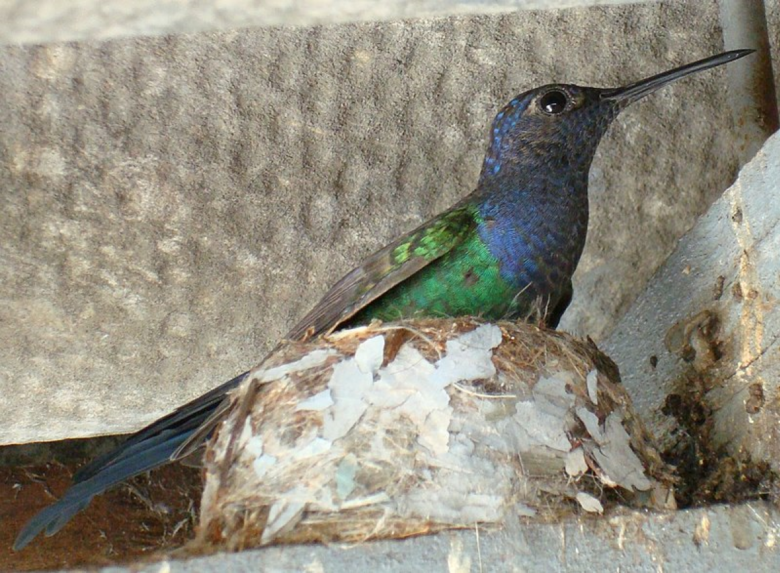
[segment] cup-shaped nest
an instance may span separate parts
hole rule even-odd
[[[480,524],[500,524],[508,519],[559,519],[573,513],[602,513],[617,503],[661,507],[673,506],[671,471],[662,461],[620,382],[617,367],[590,342],[523,323],[437,319],[373,325],[344,331],[310,341],[282,344],[234,393],[229,412],[210,443],[206,458],[206,483],[196,546],[235,549],[278,542],[347,541],[401,537]]]

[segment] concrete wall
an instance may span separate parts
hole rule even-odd
[[[764,504],[759,503],[735,507],[719,507],[677,512],[661,516],[629,511],[606,519],[573,519],[560,524],[517,523],[500,531],[479,529],[450,532],[439,535],[347,546],[285,546],[186,560],[166,561],[131,570],[152,573],[161,571],[218,573],[225,570],[283,572],[316,571],[326,573],[353,571],[454,573],[485,572],[507,573],[521,571],[537,573],[559,572],[626,571],[641,573],[656,573],[660,571],[776,571],[780,566],[780,555],[776,549],[780,520],[777,511]],[[128,568],[106,568],[104,573],[124,573]]]
[[[260,26],[307,26],[358,21],[373,21],[445,17],[454,15],[491,14],[527,9],[549,9],[596,5],[624,4],[643,0],[387,0],[380,2],[369,0],[275,0],[227,0],[213,1],[173,0],[136,0],[129,2],[122,0],[71,0],[65,3],[54,0],[9,0],[0,5],[0,43],[44,43],[91,39],[101,39],[145,35],[176,34]]]
[[[3,190],[0,232],[0,393],[15,398],[0,405],[3,443],[38,441],[132,430],[257,362],[289,325],[313,305],[328,286],[377,247],[453,203],[473,188],[479,172],[487,128],[495,112],[520,90],[555,81],[614,86],[723,50],[716,3],[699,1],[645,4],[307,28],[268,28],[200,34],[1,48],[0,186]],[[623,114],[603,141],[591,172],[591,234],[575,281],[576,297],[563,327],[598,339],[604,336],[693,221],[732,181],[739,165],[724,72],[719,68],[673,86]]]
[[[496,110],[518,91],[556,80],[595,85],[618,85],[723,49],[717,2],[705,0],[341,25],[315,28],[233,28],[281,23],[298,25],[560,6],[561,2],[350,3],[350,12],[325,2],[264,3],[100,2],[58,3],[39,1],[4,3],[0,13],[0,247],[0,396],[0,440],[7,444],[132,430],[259,360],[284,329],[311,306],[328,285],[375,248],[464,196],[476,182],[488,124]],[[682,235],[733,180],[740,162],[724,70],[714,70],[663,91],[625,114],[605,137],[591,173],[591,235],[576,281],[577,294],[564,326],[604,340]],[[499,532],[467,531],[353,548],[289,547],[161,565],[177,571],[235,568],[284,570],[432,570],[589,571],[600,567],[639,570],[778,570],[776,543],[780,518],[769,505],[754,504],[653,515],[634,513],[554,524],[523,524]],[[617,347],[652,318],[650,333],[664,333],[665,317],[688,317],[677,276],[664,299],[677,310],[653,317],[652,288],[617,327],[609,345],[654,429],[670,430],[646,376],[650,340],[634,344],[635,357]],[[780,47],[780,1],[766,2],[772,52]],[[660,350],[670,372],[689,363]],[[211,31],[160,38],[134,35]]]

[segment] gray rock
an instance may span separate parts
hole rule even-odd
[[[780,355],[778,349],[780,326],[777,309],[780,292],[778,253],[780,249],[780,203],[776,200],[780,178],[780,135],[774,135],[740,174],[738,181],[710,208],[672,254],[605,343],[606,351],[619,365],[625,386],[629,389],[639,412],[666,448],[678,448],[690,440],[704,440],[703,449],[722,450],[735,463],[780,470]],[[693,426],[688,423],[692,411],[701,412],[702,420]],[[771,483],[769,472],[765,470],[767,483]]]
[[[755,503],[732,507],[722,506],[683,511],[662,515],[633,511],[603,519],[593,519],[586,516],[557,524],[515,523],[497,531],[480,528],[401,540],[344,545],[278,546],[232,554],[221,554],[203,558],[169,561],[142,566],[136,565],[131,570],[147,573],[221,572],[226,570],[283,572],[320,571],[327,573],[351,571],[406,572],[411,570],[435,573],[469,571],[514,572],[519,570],[533,572],[565,571],[572,573],[599,571],[629,571],[641,573],[654,573],[658,571],[776,571],[780,566],[780,553],[776,542],[780,513],[769,504]],[[113,567],[104,569],[104,573],[121,573],[130,569]]]
[[[7,0],[0,5],[0,43],[40,43],[98,38],[103,39],[128,36],[185,33],[256,26],[295,25],[300,26],[358,21],[374,21],[409,18],[428,18],[470,14],[500,13],[521,9],[550,9],[592,5],[630,3],[638,0],[388,0],[379,3],[373,0],[226,0],[215,1],[191,0],[136,0],[129,2],[122,0],[80,0],[76,2],[61,3],[44,0]]]
[[[373,250],[454,202],[472,189],[478,177],[488,126],[496,110],[518,92],[553,80],[595,85],[618,85],[722,50],[716,2],[690,2],[312,28],[249,30],[187,36],[3,48],[0,57],[0,189],[0,395],[0,441],[6,444],[131,431],[258,362],[282,333],[317,301],[326,288]],[[603,141],[593,167],[591,234],[577,276],[575,301],[563,324],[571,331],[603,337],[696,218],[730,182],[737,169],[723,70],[713,70],[667,89],[623,114]]]

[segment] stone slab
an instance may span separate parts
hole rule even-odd
[[[780,473],[780,320],[777,313],[780,289],[780,205],[777,200],[780,177],[780,134],[775,134],[741,173],[736,183],[717,201],[685,237],[605,343],[605,351],[618,363],[624,381],[640,414],[668,449],[691,434],[672,401],[694,396],[695,404],[712,423],[706,434],[714,447],[726,450],[735,461],[765,464]]]
[[[716,2],[645,4],[424,21],[359,24],[299,29],[271,28],[183,36],[2,48],[0,56],[0,189],[0,396],[0,443],[19,443],[131,431],[258,362],[272,343],[316,302],[326,288],[373,250],[452,204],[475,186],[493,114],[515,94],[534,86],[555,81],[607,86],[631,81],[722,50]],[[568,330],[603,338],[699,214],[729,185],[738,170],[723,69],[716,69],[674,85],[623,114],[600,146],[591,174],[591,233],[575,282],[576,298],[563,323]]]
[[[43,43],[149,35],[163,35],[234,29],[255,26],[276,26],[283,25],[306,26],[350,22],[444,17],[456,15],[500,13],[523,9],[553,9],[638,2],[643,0],[389,0],[381,2],[370,0],[136,0],[129,2],[122,0],[6,0],[0,6],[0,43]]]
[[[114,567],[103,569],[104,573],[142,572],[147,573],[168,573],[242,571],[287,572],[314,571],[323,573],[369,571],[388,573],[419,571],[435,573],[497,572],[557,572],[628,571],[634,573],[656,573],[660,571],[718,572],[741,571],[777,571],[780,567],[778,540],[780,533],[780,514],[768,504],[757,503],[729,507],[723,506],[677,512],[663,515],[633,512],[602,518],[579,518],[557,524],[519,523],[496,532],[477,528],[397,541],[370,542],[348,546],[337,545],[285,546],[184,560],[174,560],[130,568]]]

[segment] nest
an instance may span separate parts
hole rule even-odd
[[[451,528],[473,527],[475,523],[499,525],[511,517],[550,520],[581,512],[601,513],[616,503],[673,507],[672,478],[620,383],[617,367],[590,342],[523,323],[485,323],[472,319],[442,319],[369,326],[343,331],[311,341],[284,344],[236,390],[230,411],[209,445],[199,531],[194,547],[234,550],[273,543],[349,541],[405,537]]]

